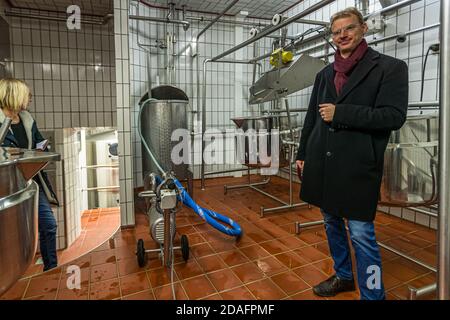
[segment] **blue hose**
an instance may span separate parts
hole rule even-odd
[[[174,181],[178,189],[181,190],[181,195],[178,196],[178,199],[182,201],[185,205],[192,209],[196,213],[205,221],[216,229],[228,235],[237,237],[241,235],[242,231],[240,225],[231,219],[225,216],[213,211],[199,206],[190,196],[182,185],[178,180],[174,178]],[[157,183],[160,184],[162,180],[158,175],[156,178]],[[215,220],[223,222],[231,226],[231,228],[224,225]]]

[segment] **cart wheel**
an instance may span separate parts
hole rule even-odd
[[[182,235],[181,238],[181,246],[182,256],[185,261],[187,261],[189,258],[189,244],[188,239],[186,235]]]
[[[141,268],[145,266],[147,261],[146,257],[147,258],[144,246],[144,243],[142,239],[139,239],[137,243],[137,249],[136,253],[139,267],[141,267]]]

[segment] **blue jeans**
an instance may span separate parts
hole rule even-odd
[[[42,256],[44,267],[44,272],[57,266],[56,239],[57,224],[55,219],[49,202],[45,194],[42,190],[39,190],[39,205],[38,222],[39,236],[41,256]]]
[[[375,238],[374,222],[368,222],[353,220],[348,220],[348,227],[356,258],[358,283],[360,291],[360,296],[361,300],[381,300],[385,299],[385,293],[382,278],[382,271],[381,258],[378,245]],[[324,219],[326,232],[331,255],[334,261],[334,269],[338,278],[346,280],[353,280],[351,253],[349,247],[347,233],[345,227],[344,219],[340,217],[322,212]]]

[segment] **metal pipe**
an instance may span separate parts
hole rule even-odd
[[[423,287],[421,288],[417,288],[409,287],[409,293],[410,291],[409,300],[416,300],[418,297],[426,295],[436,291],[437,287],[437,284],[435,283]]]
[[[223,16],[225,15],[227,11],[233,7],[239,0],[234,0],[215,18],[210,22],[199,32],[195,38],[195,53],[193,53],[193,57],[196,57],[196,64],[197,72],[196,70],[197,78],[197,111],[200,107],[201,100],[200,93],[200,70],[199,55],[198,51],[199,47],[199,38],[215,23]],[[202,113],[202,152],[201,159],[202,157],[201,174],[201,185],[202,191],[204,188],[204,164],[203,153],[205,146],[204,137],[204,133],[206,129],[205,124],[206,119],[206,115]],[[204,78],[204,84],[206,81],[206,76],[204,70],[203,80]],[[205,62],[203,67],[205,71]],[[205,91],[203,95],[206,95]],[[203,89],[206,91],[206,88]]]
[[[202,102],[202,119],[201,123],[202,127],[202,146],[201,169],[201,189],[204,190],[205,186],[205,166],[203,154],[205,147],[204,135],[206,131],[206,82],[207,64],[211,62],[221,63],[244,64],[255,64],[250,61],[242,60],[232,60],[224,59],[217,61],[213,61],[210,59],[205,59],[203,63],[203,81],[202,85],[203,89]],[[200,100],[200,92],[198,92],[198,100]],[[261,70],[261,64],[258,64]],[[198,85],[201,82],[197,81]],[[200,105],[197,106],[200,107]]]
[[[250,168],[249,167],[247,176],[248,180],[248,183],[246,184],[235,185],[227,186],[229,185],[224,185],[224,190],[225,194],[226,194],[228,190],[233,189],[245,188],[253,186],[267,185],[270,181],[270,178],[268,178],[260,182],[252,183],[251,182],[250,172]]]
[[[368,45],[378,44],[378,43],[395,39],[400,36],[406,36],[441,26],[440,25],[440,23],[436,23],[431,25],[411,30],[405,33],[401,33],[388,36],[369,41]],[[315,46],[302,50],[298,51],[295,55],[298,55],[310,52],[311,51],[317,50],[321,48],[324,44],[322,43]],[[317,57],[318,58],[323,58],[334,54],[335,53],[330,53],[328,54],[324,54]]]
[[[102,187],[95,187],[83,189],[82,191],[102,191],[117,190],[121,187],[119,186],[106,186]]]
[[[408,107],[424,107],[435,106],[439,106],[440,104],[440,102],[438,101],[430,101],[426,102],[412,102],[408,104]]]
[[[437,269],[417,259],[403,253],[387,245],[380,242],[377,242],[379,246],[405,259],[415,263],[431,271],[436,272],[437,272]],[[320,225],[324,223],[324,220],[317,220],[319,221],[315,221],[303,223],[296,222],[296,234],[300,234],[300,228],[303,227],[307,227]]]
[[[413,207],[407,207],[407,209],[423,214],[436,218],[438,217],[438,214],[424,210],[419,208]]]
[[[295,225],[295,232],[296,234],[300,234],[300,228],[304,228],[313,226],[322,225],[324,222],[324,220],[320,220],[316,221],[302,223],[298,222]]]
[[[119,165],[88,165],[90,166],[85,166],[81,168],[87,169],[91,169],[106,168],[119,168]]]
[[[440,174],[439,181],[439,192],[440,196],[439,201],[438,236],[438,267],[437,282],[438,300],[450,300],[450,200],[450,174],[449,170],[450,166],[450,148],[448,148],[450,141],[450,78],[450,1],[446,0],[441,0],[441,7],[440,52],[441,56],[440,69],[440,114],[439,137],[440,146],[446,146],[439,149],[439,170]]]
[[[436,23],[434,24],[414,29],[404,33],[395,34],[395,35],[388,36],[370,41],[369,45],[370,44],[377,44],[377,43],[390,40],[395,39],[400,36],[405,36],[409,35],[437,27],[441,26],[440,25],[440,23]]]
[[[324,21],[313,20],[307,19],[299,19],[296,21],[295,22],[303,24],[307,24],[323,26],[328,27],[329,25],[329,23]]]
[[[5,11],[6,16],[23,18],[32,19],[44,20],[55,21],[67,22],[67,18],[63,17],[49,16],[39,15],[24,13],[17,12]],[[108,22],[112,16],[113,15],[109,14],[100,20],[81,19],[83,20],[79,21],[83,24],[103,25]]]
[[[256,81],[256,64],[253,65],[252,80],[252,85],[254,85]],[[258,44],[258,42],[254,42],[256,43],[253,43],[253,56],[255,57],[259,49]]]
[[[203,154],[206,145],[204,140],[205,136],[206,128],[206,66],[209,61],[212,61],[209,59],[205,59],[203,65],[203,96],[202,115],[202,119],[201,123],[202,127],[202,139],[201,146],[202,144],[201,163],[201,189],[204,190],[205,186],[205,163]],[[197,84],[198,88],[200,88],[200,84],[198,81]],[[198,100],[200,100],[200,96],[198,94]],[[197,72],[198,74],[198,70],[197,68]],[[198,69],[198,64],[197,67]],[[200,89],[199,92],[200,94]]]
[[[164,240],[163,253],[163,257],[164,265],[168,267],[170,267],[171,262],[170,245],[169,245],[173,239],[171,239],[171,217],[172,213],[168,210],[164,210],[163,216],[164,222]]]
[[[249,169],[245,168],[240,168],[242,169],[234,169],[218,171],[205,172],[204,174],[205,176],[210,175],[226,173],[239,172],[243,171],[247,171]]]
[[[162,23],[177,24],[182,25],[184,30],[186,30],[189,28],[190,24],[188,21],[176,20],[170,20],[162,18],[153,17],[141,16],[135,15],[131,15],[130,14],[129,19],[133,20],[146,21],[158,22]]]
[[[278,110],[274,109],[272,110],[266,110],[262,113],[281,113],[288,112],[285,110]],[[289,112],[307,112],[308,110],[308,108],[294,108],[289,110],[291,111]]]
[[[364,16],[365,20],[374,15],[380,14],[409,5],[416,2],[421,0],[405,0],[390,6]],[[321,32],[318,34],[310,37],[306,39],[295,42],[292,44],[290,44],[283,49],[287,50],[291,50],[295,49],[300,46],[303,46],[311,42],[317,41],[325,36],[326,34],[325,32]],[[317,47],[323,46],[323,42],[317,46],[313,47],[314,49],[310,48],[305,51],[305,50],[294,53],[297,55],[317,49]],[[270,56],[271,52],[258,57],[256,60],[261,60],[266,58]]]
[[[2,145],[6,137],[11,125],[12,121],[12,119],[8,117],[5,117],[5,119],[2,124],[0,128],[0,146]]]
[[[203,33],[204,33],[214,24],[230,10],[239,0],[234,0],[218,15],[205,26],[198,34],[196,38],[196,41],[198,45],[198,40]]]
[[[369,15],[364,16],[365,21],[366,20],[370,17],[381,14],[391,11],[399,9],[404,7],[405,6],[412,4],[416,2],[423,1],[421,0],[404,0],[383,8],[379,10],[368,14]]]
[[[294,38],[297,39],[301,38],[308,34],[310,34],[317,31],[319,34],[315,36],[313,36],[307,39],[309,41],[313,38],[318,38],[315,40],[322,38],[324,33],[325,32],[320,32],[318,31],[324,28],[322,27],[323,26],[312,29],[306,30],[305,32],[295,35]],[[251,60],[253,61],[257,61],[262,60],[271,56],[272,52],[269,52],[253,59]],[[290,44],[283,48],[285,50],[290,50],[294,48],[295,48],[295,43],[294,41],[294,45]],[[296,43],[301,43],[304,41],[302,40],[301,40]]]
[[[258,188],[252,185],[248,186],[253,190],[258,192],[280,203],[286,206],[290,205],[286,202]]]
[[[276,31],[309,14],[316,11],[321,8],[335,1],[333,0],[323,0],[318,3],[287,19],[281,22],[277,25],[262,31],[254,37],[245,41],[234,47],[212,58],[213,61],[216,61],[258,40]]]
[[[398,255],[423,267],[431,271],[436,272],[437,272],[437,269],[431,266],[403,253],[387,245],[380,242],[378,242],[378,245],[383,248]]]
[[[218,19],[220,20],[216,21],[217,23],[230,24],[235,25],[255,27],[256,26],[268,26],[271,24],[263,24],[259,22],[258,23],[254,22],[236,21],[232,20],[228,20]],[[189,20],[201,22],[211,22],[213,19],[203,17],[187,16],[186,15],[186,19]]]
[[[267,208],[261,207],[260,213],[260,217],[264,217],[264,214],[267,213],[278,211],[282,211],[283,210],[296,208],[305,206],[309,205],[306,203],[298,203],[294,204],[289,204],[277,207],[269,208]]]

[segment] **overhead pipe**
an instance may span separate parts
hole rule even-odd
[[[382,14],[392,10],[399,9],[406,6],[422,0],[405,0],[395,4],[366,15],[364,17],[365,20],[375,15]],[[328,34],[325,32],[319,32],[318,34],[303,40],[303,39],[293,43],[287,45],[284,49],[287,50],[296,50],[299,46],[303,46],[310,43],[321,39]],[[272,52],[262,55],[254,60],[260,60],[264,59],[270,56]],[[298,52],[294,54],[297,55],[313,50],[309,48]],[[321,43],[313,48],[317,49],[317,47],[321,47],[325,44]]]
[[[369,41],[367,45],[372,45],[391,40],[398,38],[398,37],[407,36],[420,32],[439,27],[441,23],[436,23],[431,25],[422,27],[403,33],[401,33],[384,37]],[[320,44],[303,50],[298,51],[295,55],[303,54],[312,51],[319,49],[324,45]],[[335,53],[331,53],[327,54],[324,54],[316,57],[319,58],[324,58],[328,56],[332,55]]]
[[[319,27],[307,30],[294,36],[294,37],[296,40],[314,32],[318,32],[321,38],[323,36],[324,32],[320,32],[320,30],[324,28],[323,26],[319,26]],[[268,58],[272,55],[272,52],[270,52],[257,57],[252,59],[251,61],[259,61]],[[289,50],[289,45],[285,47],[285,50]],[[323,45],[324,44],[319,45],[322,47]],[[294,54],[297,55],[297,54],[298,53]]]
[[[199,38],[214,24],[232,8],[240,0],[235,0],[229,4],[219,15],[212,20],[199,32],[195,38],[196,44],[196,52],[192,55],[194,56],[198,56],[198,48]]]
[[[189,29],[190,25],[191,24],[187,21],[179,20],[172,20],[161,18],[153,17],[141,16],[135,15],[131,15],[130,14],[129,19],[133,20],[148,21],[163,23],[176,24],[182,25],[185,31]]]
[[[268,26],[271,24],[256,22],[237,21],[231,20],[227,20],[221,19],[216,22],[218,23],[229,24],[243,26],[248,26],[252,27],[259,26],[263,27]],[[206,18],[202,16],[200,17],[190,16],[186,16],[185,19],[188,20],[202,22],[210,22],[214,20],[211,18]]]
[[[137,33],[136,31],[137,39],[137,43],[138,47],[145,51],[147,56],[147,86],[148,98],[152,98],[152,94],[151,91],[152,87],[151,72],[151,49],[148,48],[154,47],[158,47],[158,44],[154,45],[144,44],[140,42],[139,38],[140,32],[139,33],[140,27],[139,28],[140,25],[138,20],[137,22]],[[138,4],[132,4],[130,1],[130,5],[131,5],[135,6],[137,15],[139,16],[139,2],[136,3]]]
[[[213,61],[216,61],[231,54],[240,49],[264,37],[273,33],[274,32],[279,30],[297,20],[311,13],[316,11],[329,4],[336,0],[322,0],[322,1],[312,6],[293,16],[282,21],[277,25],[262,31],[258,34],[252,38],[247,40],[232,48],[212,58]]]
[[[216,16],[217,12],[206,11],[204,10],[199,10],[191,9],[187,10],[183,4],[181,9],[176,7],[175,10],[181,11],[185,13],[188,11],[190,12],[202,14],[206,14]],[[157,5],[152,3],[147,2],[144,0],[135,0],[151,8],[166,10],[170,8],[166,6]],[[248,16],[248,18],[255,19],[270,21],[272,19],[261,17]],[[226,14],[223,16],[227,16],[232,17],[235,15],[230,14]]]
[[[19,12],[9,11],[5,11],[5,16],[15,17],[20,18],[43,20],[56,21],[67,22],[67,18],[54,16],[44,15],[32,14]],[[83,24],[102,25],[106,24],[114,16],[111,14],[107,14],[101,19],[96,20],[90,19],[81,19],[81,23]],[[63,14],[62,11],[61,14]]]
[[[263,27],[270,26],[272,25],[270,24],[258,22],[236,21],[232,20],[225,20],[221,19],[216,22],[218,23],[229,24],[247,26],[252,26],[250,27],[259,26]],[[304,19],[300,19],[294,22],[301,24],[323,25],[325,26],[329,24],[326,22],[316,20]],[[189,20],[201,22],[208,22],[212,21],[212,19],[203,17],[203,16],[199,17],[193,16],[185,16],[185,20]]]
[[[195,38],[195,51],[192,56],[196,57],[197,73],[197,108],[201,107],[200,106],[200,70],[198,49],[199,43],[199,38],[215,23],[222,17],[225,15],[227,11],[231,9],[239,0],[235,0],[229,4],[217,17],[212,20],[199,32]]]
[[[450,166],[450,130],[450,55],[450,1],[446,0],[441,0],[441,4],[440,53],[440,113],[439,140],[441,147],[439,150],[439,170],[440,174],[439,181],[439,192],[440,196],[439,201],[438,236],[438,263],[437,284],[438,300],[450,300],[450,200],[450,174],[449,170]]]
[[[364,20],[366,20],[371,17],[377,15],[381,14],[380,15],[393,10],[402,8],[403,7],[422,0],[406,0],[402,1],[381,9],[377,11],[367,14],[363,16]],[[294,46],[295,47],[319,40],[319,39],[323,38],[324,34],[320,34],[313,36],[301,42],[295,43]]]

